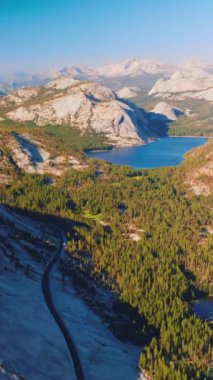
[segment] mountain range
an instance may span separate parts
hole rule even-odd
[[[71,65],[60,68],[52,69],[42,73],[36,73],[32,74],[24,72],[16,72],[6,77],[0,76],[0,94],[6,94],[11,90],[25,86],[39,86],[45,84],[51,80],[55,79],[62,76],[68,76],[76,79],[83,80],[87,79],[100,82],[116,91],[126,86],[136,86],[144,89],[145,90],[151,90],[158,79],[165,79],[170,78],[175,71],[187,73],[185,72],[204,72],[208,74],[213,74],[213,64],[206,63],[201,61],[190,61],[180,65],[169,64],[149,59],[130,59],[115,63],[110,64],[95,68],[92,68],[87,66]]]
[[[187,98],[213,101],[213,65],[196,62],[188,62],[178,68],[152,60],[133,60],[109,65],[96,69],[91,69],[87,67],[72,66],[57,70],[49,71],[41,75],[30,76],[20,72],[17,78],[22,82],[4,82],[2,91],[4,95],[8,92],[9,94],[0,98],[1,114],[1,120],[9,119],[18,122],[32,122],[38,125],[65,125],[78,128],[82,134],[91,130],[97,133],[103,133],[109,143],[115,146],[130,146],[148,142],[163,134],[163,129],[159,127],[158,122],[163,123],[174,121],[181,115],[192,116],[192,111],[185,107],[181,109],[178,104],[170,105],[170,101],[182,101]],[[145,111],[127,99],[144,94],[151,99],[150,104],[155,106]],[[147,79],[154,84],[150,88],[145,90],[141,82]],[[137,86],[122,85],[127,81],[137,83]],[[154,98],[160,98],[160,104],[155,103]]]
[[[150,89],[159,78],[163,75],[167,75],[172,72],[172,66],[170,70],[169,65],[162,64],[158,62],[147,60],[136,60],[134,59],[97,68],[92,68],[85,66],[70,65],[65,67],[52,69],[42,73],[31,74],[23,72],[15,72],[6,78],[0,77],[0,95],[4,95],[15,89],[26,86],[38,86],[43,85],[54,79],[64,76],[80,80],[92,80],[98,82],[111,88],[117,90],[124,86],[135,86],[139,84],[142,87]]]

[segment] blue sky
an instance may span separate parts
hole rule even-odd
[[[96,66],[114,61],[131,58],[152,58],[170,62],[180,62],[191,59],[201,59],[213,61],[213,0],[0,0],[0,73],[23,70],[34,71],[42,71],[56,66],[60,67],[69,64],[85,64]]]

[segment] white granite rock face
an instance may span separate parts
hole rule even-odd
[[[170,79],[159,79],[149,93],[149,95],[156,97],[166,98],[181,99],[188,97],[200,99],[205,99],[211,101],[213,100],[213,75],[205,71],[197,69],[193,69],[189,70],[186,70],[174,72]]]
[[[25,88],[20,88],[15,91],[12,91],[8,96],[0,98],[0,105],[6,105],[6,103],[13,103],[17,105],[21,104],[26,101],[37,96],[38,94],[38,88],[35,88],[27,87]]]
[[[172,121],[176,121],[178,117],[185,114],[186,113],[182,110],[165,102],[159,102],[154,108],[151,112],[151,119],[164,119],[162,118]]]
[[[130,98],[137,96],[141,91],[141,89],[137,87],[129,87],[127,86],[122,88],[116,92],[118,97],[121,98],[127,99]]]
[[[13,120],[21,122],[26,121],[32,121],[38,125],[53,124],[62,124],[70,126],[75,126],[84,131],[88,129],[92,129],[97,132],[105,133],[109,141],[116,145],[127,146],[147,142],[152,136],[147,126],[147,122],[142,112],[136,106],[129,102],[120,100],[113,91],[103,86],[96,83],[85,81],[79,81],[65,77],[51,82],[45,87],[48,92],[48,100],[40,101],[35,98],[32,105],[26,105],[22,101],[22,105],[12,111],[8,112],[7,117]]]

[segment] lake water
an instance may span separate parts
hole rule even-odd
[[[212,321],[213,319],[213,296],[209,296],[205,298],[196,302],[193,308],[194,312],[200,317],[208,321]]]
[[[200,146],[207,142],[207,138],[195,138],[191,137],[187,138],[181,137],[166,137],[145,145],[123,148],[117,148],[107,151],[94,151],[88,153],[88,157],[102,159],[118,165],[126,165],[131,166],[135,168],[153,168],[167,166],[176,166],[180,164],[184,157],[184,154],[193,148]]]

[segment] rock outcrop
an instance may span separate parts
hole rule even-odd
[[[6,97],[2,97],[0,100],[0,105],[5,105],[9,103],[13,103],[16,105],[22,104],[22,103],[35,97],[38,95],[38,88],[34,88],[26,87],[27,88],[23,88],[17,89],[18,90],[12,92]]]
[[[146,119],[141,111],[133,103],[119,99],[113,91],[99,84],[87,81],[81,81],[68,77],[64,77],[52,81],[45,86],[37,90],[37,94],[31,90],[22,90],[14,93],[5,98],[4,102],[10,101],[12,96],[13,99],[19,99],[19,101],[15,101],[16,105],[13,110],[7,113],[6,117],[18,122],[31,121],[38,125],[55,124],[77,127],[83,132],[87,130],[93,130],[99,133],[104,133],[109,141],[115,145],[127,146],[147,142],[153,135],[148,128]],[[22,91],[26,91],[30,96],[30,98],[24,95]]]
[[[150,113],[150,118],[151,120],[170,121],[176,121],[178,117],[185,114],[185,112],[181,109],[171,105],[166,102],[159,102]]]
[[[137,87],[131,87],[125,86],[127,87],[124,87],[117,91],[116,92],[119,98],[123,98],[126,99],[134,97],[138,95],[141,91],[141,89]]]
[[[186,159],[182,165],[182,169],[184,177],[184,181],[188,188],[197,195],[209,195],[213,193],[213,141],[211,138],[208,143],[198,148],[191,151],[186,155]]]
[[[213,75],[207,72],[202,70],[193,69],[189,70],[178,71],[173,74],[170,79],[159,79],[148,94],[155,97],[168,98],[180,100],[184,99],[188,97],[200,99],[205,99],[213,102]]]
[[[58,155],[56,151],[54,154],[47,151],[40,142],[32,138],[26,134],[21,135],[15,132],[13,136],[8,137],[8,147],[13,154],[13,159],[18,167],[29,173],[49,174],[55,176],[59,176],[63,173],[69,168],[73,168],[77,170],[84,170],[88,166],[85,160],[76,157],[70,154],[65,156],[66,155]]]

